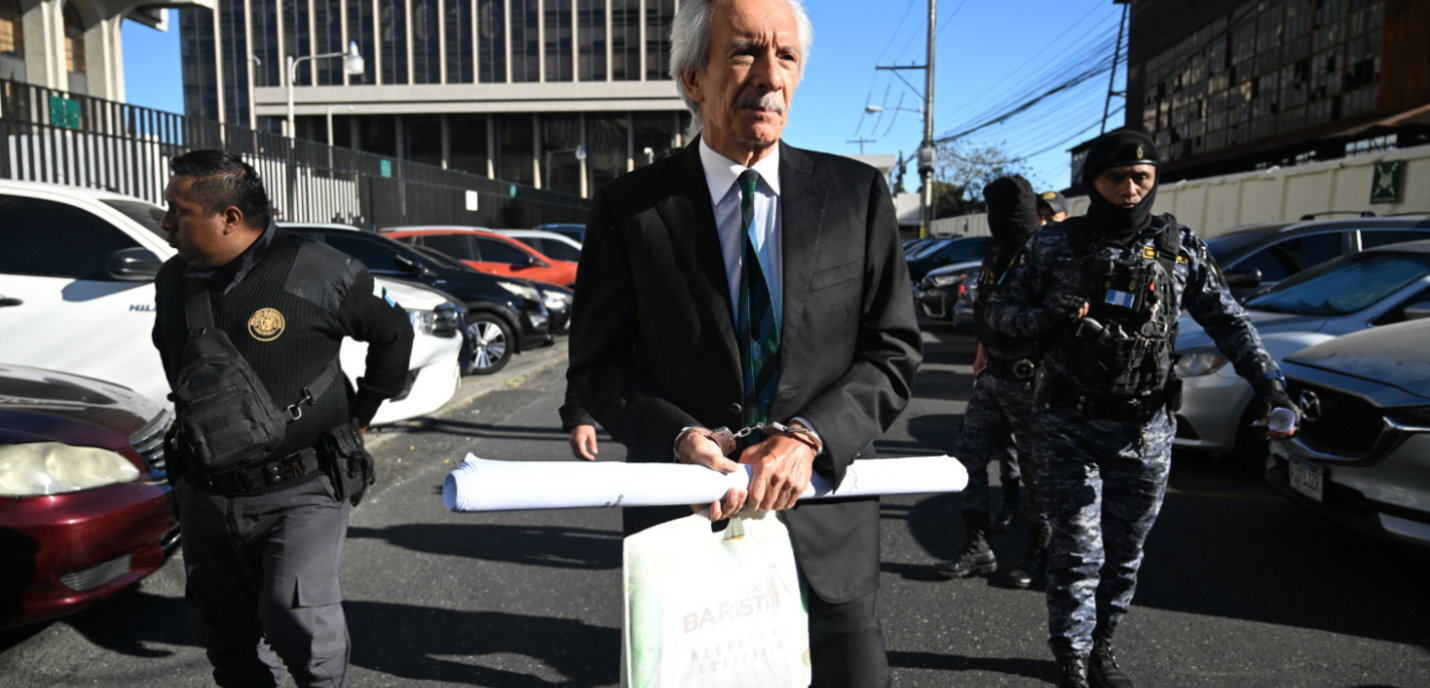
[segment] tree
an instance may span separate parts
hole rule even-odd
[[[934,193],[935,217],[939,218],[978,213],[984,211],[983,186],[1000,177],[1019,174],[1028,178],[1037,189],[1038,184],[1030,169],[1022,159],[1010,158],[1000,144],[981,147],[957,141],[939,143],[936,161]]]

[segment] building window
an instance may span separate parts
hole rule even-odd
[[[461,114],[449,115],[450,151],[449,168],[481,175],[488,174],[487,159],[487,119],[485,115]]]
[[[354,126],[357,130],[357,137],[361,150],[392,158],[396,158],[398,154],[396,120],[395,116],[364,116],[351,118]]]
[[[65,51],[67,72],[81,74],[86,73],[85,60],[84,26],[77,10],[72,4],[66,4],[63,10]]]
[[[543,189],[551,190],[576,195],[580,195],[580,168],[581,162],[576,159],[575,152],[580,142],[580,115],[551,115],[541,115],[543,163]]]
[[[22,15],[19,0],[0,0],[0,56],[18,59],[24,59],[24,49],[22,25]],[[8,75],[0,75],[0,78],[9,78]]]
[[[668,156],[676,146],[677,127],[680,121],[677,113],[667,112],[634,113],[633,146],[635,168],[644,167],[653,161]]]
[[[534,180],[533,174],[534,134],[532,116],[529,114],[499,115],[497,131],[500,167],[498,171],[498,178],[521,184],[532,185]]]
[[[412,18],[412,33],[413,71],[414,83],[441,83],[440,41],[438,0],[411,0]]]
[[[505,5],[504,0],[478,0],[478,21],[479,79],[480,83],[499,83],[506,82],[506,19],[504,9]]]
[[[406,150],[403,157],[414,162],[435,166],[442,166],[442,136],[441,115],[408,115],[403,117],[403,128]],[[416,4],[414,4],[413,15],[417,15]]]
[[[641,81],[640,60],[640,0],[610,0],[612,61],[611,67],[612,79],[616,81]]]
[[[313,55],[309,30],[309,6],[307,2],[290,1],[282,3],[284,34],[284,41],[283,45],[285,54],[295,58]],[[310,63],[300,66],[296,72],[295,85],[310,85],[314,83],[315,66]],[[283,66],[286,71],[286,58]]]
[[[374,13],[372,0],[347,0],[348,41],[358,43],[360,53],[364,56],[364,73],[360,75],[352,75],[348,76],[349,84],[355,85],[376,83],[377,52],[374,31]],[[342,49],[346,52],[346,46]]]
[[[408,84],[407,21],[406,8],[404,0],[379,0],[379,21],[382,67],[381,84]]]
[[[659,80],[668,78],[668,65],[670,57],[670,31],[675,11],[675,0],[646,0],[645,35],[646,59],[646,80]]]
[[[444,0],[446,43],[447,83],[472,83],[474,79],[472,32],[472,13],[473,3],[469,0]]]
[[[571,0],[545,0],[544,4],[545,18],[545,79],[550,82],[573,81],[572,23],[572,11]]]
[[[342,39],[342,0],[313,0],[314,28],[317,43],[314,48],[315,54],[326,54],[347,51]],[[326,59],[313,62],[317,85],[329,86],[343,84],[343,61],[338,59]]]
[[[627,144],[628,118],[624,113],[614,114],[601,113],[587,116],[587,146],[591,177],[590,182],[593,188],[602,185],[627,171]]]
[[[512,45],[511,56],[511,81],[516,82],[540,82],[541,76],[539,69],[541,45],[539,39],[539,0],[509,0],[511,12],[510,31]]]
[[[605,25],[606,19],[605,0],[579,0],[578,15],[579,60],[578,75],[579,81],[606,81],[606,36]]]

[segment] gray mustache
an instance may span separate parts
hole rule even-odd
[[[760,96],[748,96],[737,99],[734,105],[736,109],[751,109],[772,110],[779,114],[785,113],[785,107],[779,97],[772,93],[768,93]]]

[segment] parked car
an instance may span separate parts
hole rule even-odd
[[[524,281],[537,291],[543,304],[547,309],[550,334],[559,335],[568,333],[574,292],[570,289],[543,282]],[[408,246],[413,250],[427,256],[436,262],[458,269],[469,271],[475,274],[482,274],[442,253],[420,246]]]
[[[0,363],[0,629],[42,621],[77,612],[136,583],[158,570],[178,545],[179,527],[168,493],[162,439],[172,417],[156,403],[131,389],[105,382],[54,371]]]
[[[581,243],[564,235],[546,231],[515,229],[494,230],[500,234],[517,240],[541,254],[555,259],[574,263],[579,261],[582,248]]]
[[[992,237],[960,237],[932,243],[908,259],[910,278],[915,282],[921,281],[932,270],[952,264],[981,261],[985,258],[992,247]]]
[[[982,261],[966,261],[931,270],[923,279],[915,284],[914,290],[916,300],[920,308],[927,317],[952,320],[955,306],[967,297],[969,288],[981,270]]]
[[[1430,301],[1430,239],[1369,249],[1347,255],[1296,274],[1247,302],[1247,309],[1268,353],[1279,361],[1302,349],[1353,332],[1405,321],[1409,312]],[[1253,419],[1245,415],[1253,394],[1251,386],[1238,376],[1204,330],[1187,316],[1179,320],[1180,334],[1175,348],[1180,358],[1174,368],[1184,381],[1183,406],[1179,413],[1175,442],[1178,447],[1234,454],[1258,468],[1264,463],[1267,448],[1261,431],[1250,426]]]
[[[538,290],[527,280],[501,277],[477,272],[450,258],[401,243],[387,237],[344,226],[318,225],[286,225],[286,229],[325,243],[362,261],[375,276],[407,278],[452,294],[466,305],[465,328],[466,351],[462,357],[463,374],[482,375],[495,373],[506,366],[511,356],[552,342],[548,311]]]
[[[1234,295],[1242,301],[1297,273],[1343,255],[1395,243],[1430,238],[1430,218],[1422,216],[1361,218],[1262,223],[1237,227],[1206,241],[1209,251],[1220,267]]]
[[[1284,364],[1290,394],[1306,411],[1298,435],[1288,440],[1271,443],[1271,459],[1265,464],[1265,480],[1288,499],[1307,510],[1362,532],[1430,548],[1430,351],[1425,344],[1430,335],[1430,308],[1423,304],[1406,314],[1412,321],[1349,334],[1289,355]]]
[[[578,263],[555,259],[539,252],[514,239],[492,231],[459,227],[399,227],[383,229],[382,235],[400,242],[429,248],[445,254],[480,272],[507,277],[514,277],[574,288]]]
[[[552,223],[550,224],[543,224],[533,228],[536,231],[542,231],[556,233],[567,237],[583,245],[586,228],[586,224],[566,223]]]

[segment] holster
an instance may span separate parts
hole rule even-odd
[[[1173,374],[1168,381],[1166,388],[1166,392],[1167,404],[1173,413],[1179,412],[1182,406],[1183,396],[1183,381],[1178,375]]]
[[[338,500],[348,499],[354,507],[359,503],[366,488],[375,483],[375,466],[371,455],[366,451],[362,435],[353,423],[343,423],[322,434],[319,441],[320,459],[323,471],[330,477]]]

